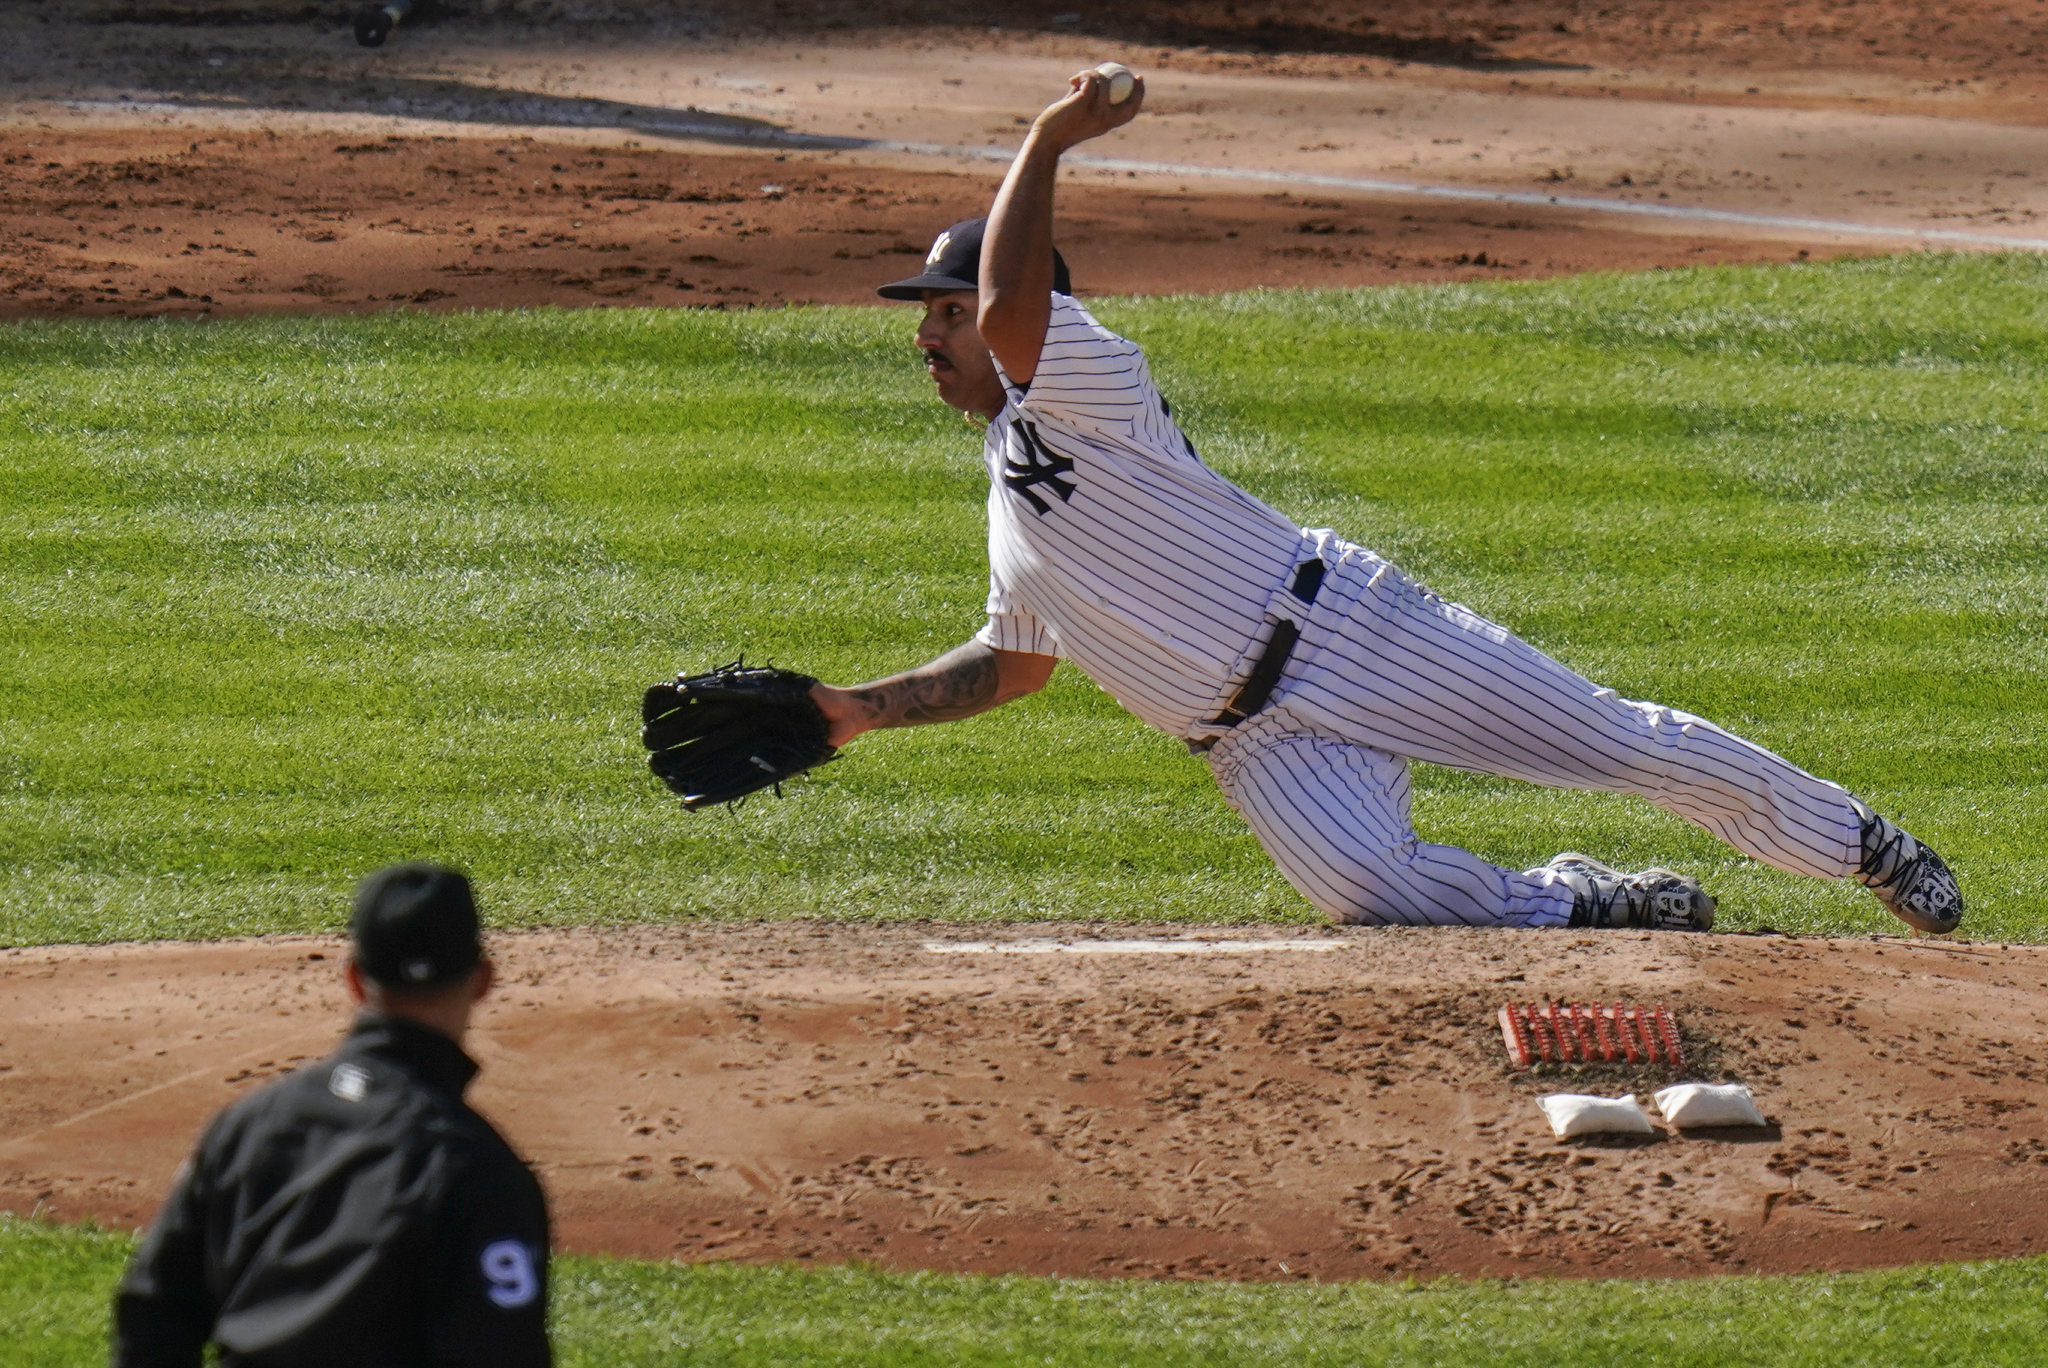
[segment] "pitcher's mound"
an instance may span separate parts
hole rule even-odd
[[[493,943],[505,975],[470,1044],[485,1069],[472,1097],[540,1168],[567,1249],[686,1259],[869,1261],[884,1266],[1067,1274],[1253,1278],[1562,1273],[1620,1276],[1855,1267],[2048,1249],[2048,1146],[2040,1137],[2048,949],[1963,943],[1555,932],[785,925],[502,934]],[[146,1220],[205,1116],[232,1097],[329,1049],[345,1016],[339,941],[293,940],[12,950],[0,962],[0,1208],[129,1226]],[[1553,1141],[1533,1100],[1544,1092],[1650,1090],[1668,1076],[1619,1064],[1537,1077],[1510,1070],[1494,1016],[1504,1001],[1619,999],[1668,1004],[1686,1037],[1689,1077],[1735,1078],[1751,1086],[1772,1127],[1609,1143]]]

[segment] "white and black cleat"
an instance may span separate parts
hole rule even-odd
[[[1577,851],[1557,855],[1543,867],[1574,894],[1574,904],[1568,926],[1577,927],[1705,932],[1712,927],[1717,902],[1703,890],[1697,880],[1667,869],[1657,868],[1626,874]]]
[[[1964,911],[1958,881],[1939,854],[1855,798],[1850,799],[1861,821],[1861,867],[1851,876],[1869,888],[1896,918],[1927,934],[1947,934],[1957,929]]]

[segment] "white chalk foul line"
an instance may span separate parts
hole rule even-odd
[[[1344,948],[1348,942],[1333,939],[1249,940],[1078,940],[1035,939],[1003,942],[971,941],[927,941],[922,948],[932,954],[1097,954],[1126,955],[1163,954],[1169,955],[1250,954],[1273,952],[1327,952]]]
[[[1824,234],[1932,242],[2014,250],[2048,251],[2048,238],[2010,236],[1965,230],[1881,225],[1852,221],[1565,195],[1269,169],[1173,163],[1069,153],[1065,164],[1103,171],[1270,184],[1355,193],[1570,210],[1592,213]],[[359,116],[463,122],[527,122],[532,126],[613,127],[675,138],[810,151],[872,151],[1006,163],[1014,159],[1015,149],[999,145],[967,146],[801,133],[749,121],[717,119],[694,111],[655,110],[600,100],[551,100],[545,108],[524,107],[514,92],[494,119],[400,100],[387,109],[358,111]],[[111,108],[129,112],[231,112],[260,116],[263,110],[178,100],[129,101],[83,98],[65,102],[77,109]]]
[[[1934,241],[2048,252],[2048,238],[2015,237],[1962,230],[1877,225],[1858,222],[1618,200],[1578,195],[1561,195],[1256,168],[1222,167],[1069,154],[1062,158],[1065,164],[1099,170],[1174,177],[1220,179],[1344,191],[1383,196],[1400,196],[1535,207],[1563,208],[1589,212],[1819,233]],[[940,144],[875,141],[870,148],[924,155],[966,155],[977,159],[1010,162],[1015,151],[999,147],[950,148]]]

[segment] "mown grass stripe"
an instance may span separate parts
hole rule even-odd
[[[901,309],[796,309],[752,314],[600,311],[0,326],[0,786],[0,943],[334,929],[353,878],[387,859],[433,853],[473,869],[500,924],[765,916],[1313,921],[1216,794],[1200,762],[1140,728],[1070,669],[1043,695],[957,727],[876,735],[783,800],[685,818],[641,770],[634,698],[649,679],[747,652],[846,681],[917,663],[975,630],[986,585],[976,433],[928,394]],[[1629,696],[1653,698],[1721,721],[1856,789],[1939,845],[1964,876],[1974,933],[2027,940],[2048,933],[2048,483],[2040,258],[1924,255],[1805,266],[1364,291],[1101,302],[1104,317],[1143,342],[1189,431],[1210,461],[1309,525],[1333,525]],[[1519,867],[1580,847],[1622,864],[1672,863],[1712,878],[1728,926],[1835,932],[1892,929],[1867,895],[1763,870],[1641,803],[1423,770],[1416,805],[1423,832]]]
[[[671,1265],[572,1257],[555,1261],[551,1329],[563,1368],[865,1364],[883,1368],[994,1365],[1316,1368],[1523,1365],[1588,1368],[1635,1362],[1669,1368],[1814,1368],[2029,1365],[2037,1361],[2048,1261],[2040,1257],[1850,1274],[1631,1281],[1534,1280],[1330,1285],[1087,1281],[888,1272],[862,1267]],[[0,1216],[0,1345],[11,1368],[77,1368],[106,1362],[107,1305],[133,1243],[124,1235]]]

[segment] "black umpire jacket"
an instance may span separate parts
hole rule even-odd
[[[461,1100],[477,1066],[445,1035],[402,1019],[364,1011],[337,1053],[226,1108],[211,1122],[121,1283],[114,1304],[115,1368],[198,1368],[206,1341],[218,1343],[224,1368],[546,1367],[551,1360],[545,1329],[549,1235],[541,1187],[496,1132]]]

